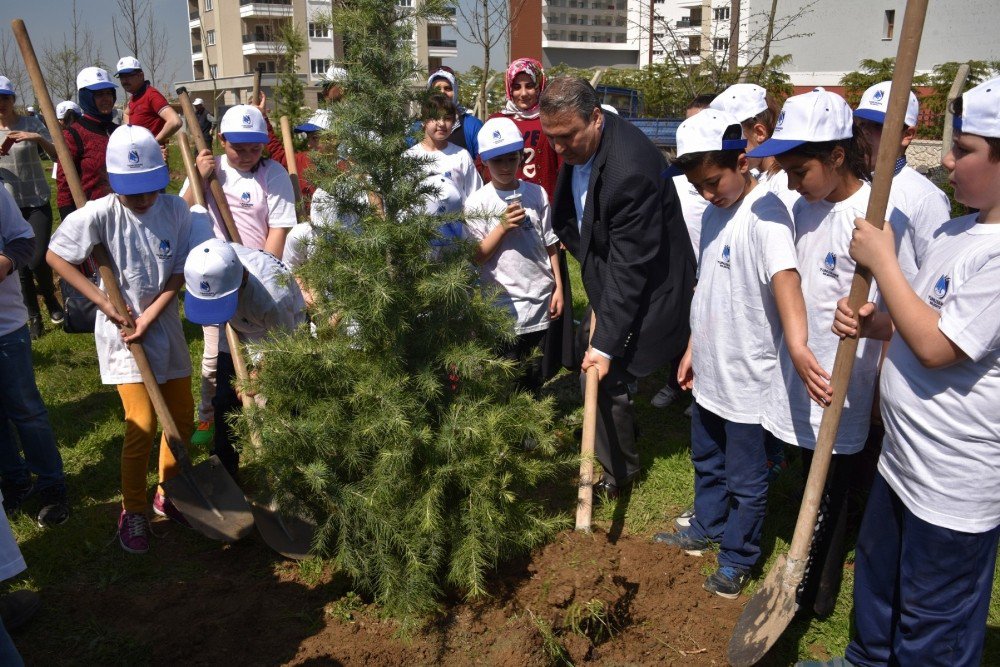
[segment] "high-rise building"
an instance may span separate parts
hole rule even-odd
[[[542,0],[541,6],[543,65],[548,66],[563,64],[578,67],[611,66],[617,65],[634,66],[638,64],[638,51],[636,47],[637,26],[630,25],[640,0]]]
[[[298,76],[306,86],[306,103],[315,107],[321,78],[330,65],[343,62],[343,39],[319,19],[334,9],[332,0],[187,0],[189,12],[189,30],[192,64],[192,80],[177,83],[187,87],[192,95],[215,100],[218,105],[230,105],[249,100],[255,71],[261,71],[261,87],[267,93],[276,83],[282,48],[279,37],[282,25],[292,22],[307,39],[307,49],[298,59]],[[411,40],[418,66],[423,71],[440,66],[443,59],[457,56],[456,39],[447,39],[443,31],[455,24],[454,11],[432,20],[417,22]],[[404,11],[422,0],[396,0],[396,5]]]

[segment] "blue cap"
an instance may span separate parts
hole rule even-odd
[[[231,320],[235,313],[238,305],[239,297],[238,291],[222,297],[213,299],[203,299],[196,296],[190,291],[186,293],[184,301],[184,310],[186,318],[193,323],[203,325],[222,325]]]
[[[189,252],[184,269],[186,290],[185,305],[185,314],[188,320],[201,325],[220,325],[232,319],[238,307],[239,289],[242,282],[244,268],[231,244],[215,237],[198,245]]]

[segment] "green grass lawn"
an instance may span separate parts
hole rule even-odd
[[[91,335],[68,335],[48,325],[48,332],[33,346],[37,382],[48,407],[69,480],[72,515],[67,525],[44,530],[37,527],[32,518],[21,513],[10,518],[29,567],[22,577],[10,583],[11,587],[63,593],[128,585],[140,597],[151,581],[187,578],[197,566],[184,558],[163,559],[156,557],[157,539],[149,556],[127,555],[115,542],[115,521],[120,503],[119,457],[124,428],[122,408],[115,389],[101,384]],[[628,500],[600,507],[594,517],[603,527],[645,536],[666,528],[674,515],[693,501],[693,473],[689,457],[689,421],[682,415],[688,397],[663,411],[652,408],[648,400],[664,384],[666,370],[641,381],[637,406],[642,432],[640,443],[644,474]],[[851,634],[852,563],[849,557],[837,610],[826,621],[795,621],[768,661],[783,666],[799,659],[842,654]],[[32,632],[31,640],[56,645],[78,664],[122,663],[131,639],[116,636],[113,629],[102,626],[99,618],[84,628],[60,618],[57,610],[44,613],[45,630]],[[771,491],[762,547],[768,560],[759,573],[766,572],[776,557],[787,549],[798,506],[798,464],[782,474]],[[550,384],[562,398],[557,403],[561,424],[578,424],[581,412],[572,375],[564,374]],[[995,585],[984,664],[1000,664],[1000,600]],[[205,549],[205,540],[189,531],[171,533],[176,553],[194,555]],[[185,325],[196,378],[201,354],[200,328]],[[574,275],[574,298],[577,315],[583,312],[584,294],[578,275]],[[261,572],[261,578],[273,575],[279,564]],[[157,483],[154,469],[147,478],[151,489]],[[191,452],[198,461],[206,452]],[[192,381],[192,392],[198,392],[197,381]],[[174,182],[169,190],[175,192],[179,183]],[[302,568],[316,567],[308,560]]]

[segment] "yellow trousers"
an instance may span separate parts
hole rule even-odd
[[[126,511],[144,513],[148,508],[146,477],[154,438],[156,434],[157,420],[153,405],[144,385],[140,383],[116,385],[125,411],[126,429],[121,459],[123,506]],[[189,442],[194,429],[194,407],[190,376],[171,380],[159,385],[169,411],[172,416],[185,443]],[[159,459],[159,482],[175,477],[178,471],[176,462],[169,448],[165,433],[161,440]]]

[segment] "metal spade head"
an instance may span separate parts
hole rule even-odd
[[[162,483],[163,488],[171,501],[194,528],[209,538],[229,542],[238,540],[251,532],[254,524],[254,517],[243,493],[215,455],[197,465],[184,469],[175,477]]]
[[[749,667],[759,662],[776,642],[792,620],[797,609],[796,592],[802,579],[801,568],[794,568],[785,554],[778,558],[765,579],[746,606],[734,629],[728,649],[728,661],[735,667]]]
[[[288,558],[300,561],[308,556],[316,528],[315,524],[303,517],[291,514],[282,514],[277,504],[273,502],[266,504],[251,501],[250,506],[257,527],[266,544],[275,551]]]

